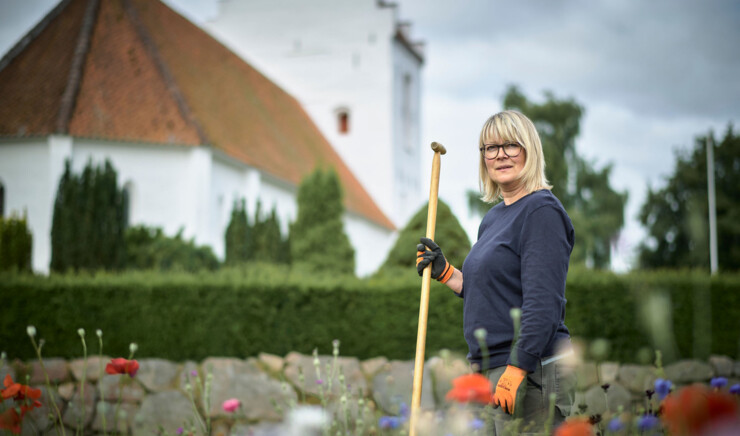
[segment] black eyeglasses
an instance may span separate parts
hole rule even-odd
[[[518,143],[509,143],[500,145],[490,144],[484,144],[484,146],[479,149],[486,159],[492,159],[496,158],[499,154],[499,150],[503,149],[505,155],[511,158],[517,157],[520,154],[523,147]]]

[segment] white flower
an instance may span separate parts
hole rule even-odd
[[[292,436],[317,436],[322,435],[324,429],[329,423],[329,416],[321,407],[315,406],[300,406],[290,411],[287,421],[287,435]]]

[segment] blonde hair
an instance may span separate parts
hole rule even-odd
[[[520,175],[526,193],[528,194],[538,189],[551,189],[545,174],[545,162],[540,138],[532,121],[520,112],[512,110],[507,110],[491,116],[484,124],[480,134],[479,148],[491,143],[494,137],[505,143],[514,142],[521,144],[525,153],[525,163]],[[500,186],[492,180],[488,173],[483,154],[480,152],[479,169],[479,187],[482,195],[480,199],[489,204],[502,196],[502,191]]]

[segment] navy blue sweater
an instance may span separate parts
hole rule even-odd
[[[574,242],[574,231],[571,221],[559,200],[548,190],[538,190],[507,206],[502,202],[493,207],[482,220],[478,233],[478,237],[463,265],[463,291],[459,294],[464,300],[464,335],[469,347],[468,361],[481,366],[483,359],[481,348],[474,334],[475,329],[483,328],[487,331],[488,368],[511,364],[532,373],[540,359],[555,354],[558,342],[569,338],[569,332],[564,323],[566,302],[565,289],[569,260]],[[515,307],[522,309],[520,335],[516,345],[516,356],[510,356],[514,332],[510,309]]]

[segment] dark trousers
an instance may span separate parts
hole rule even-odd
[[[550,415],[551,401],[555,403],[549,425],[550,431],[563,422],[566,417],[570,415],[575,393],[575,375],[572,369],[566,363],[568,359],[556,358],[548,358],[540,360],[534,372],[529,373],[518,390],[514,415],[509,415],[500,408],[485,408],[486,414],[485,418],[487,433],[493,435],[541,433]],[[485,371],[494,389],[499,379],[504,372],[507,366],[502,366]]]

